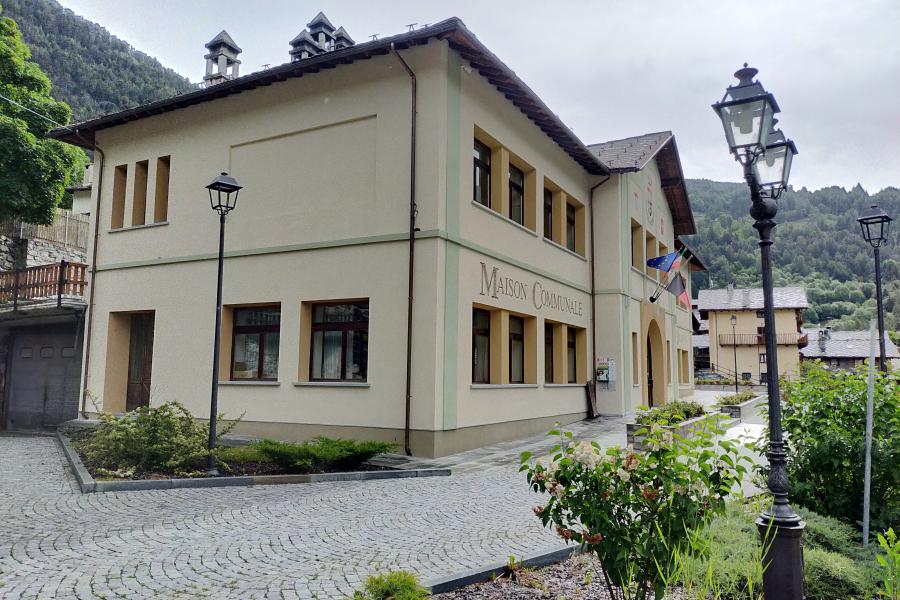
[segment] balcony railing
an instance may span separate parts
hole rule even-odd
[[[0,304],[12,304],[13,310],[17,310],[20,303],[31,303],[56,300],[57,307],[61,307],[63,298],[83,298],[87,284],[86,280],[87,264],[62,261],[56,263],[0,273]]]
[[[765,334],[718,334],[718,341],[720,346],[765,346]],[[796,345],[804,348],[808,343],[808,335],[804,333],[791,332],[785,333],[776,333],[776,340],[778,345]]]

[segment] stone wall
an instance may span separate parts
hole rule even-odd
[[[87,258],[85,250],[70,245],[38,239],[23,239],[0,236],[0,271],[11,271],[17,268],[23,268],[55,263],[62,261],[85,263]]]

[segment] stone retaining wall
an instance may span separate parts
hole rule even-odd
[[[0,271],[11,271],[17,268],[23,268],[57,263],[63,260],[70,262],[86,263],[86,250],[77,247],[47,240],[14,238],[0,235]]]

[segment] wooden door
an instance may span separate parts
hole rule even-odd
[[[131,315],[129,359],[128,377],[126,403],[126,411],[130,411],[142,406],[149,406],[150,398],[154,326],[154,313],[142,313]]]

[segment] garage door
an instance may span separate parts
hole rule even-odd
[[[7,397],[6,425],[8,429],[27,430],[37,430],[76,418],[80,383],[81,357],[80,347],[76,343],[76,327],[67,325],[30,329],[18,329],[14,331],[9,366],[9,383]]]

